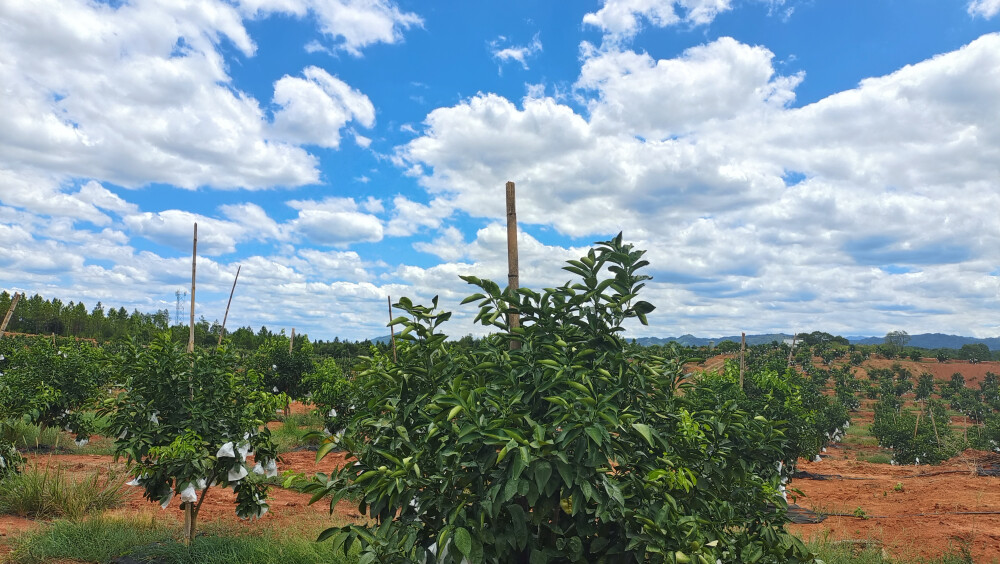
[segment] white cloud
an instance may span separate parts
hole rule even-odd
[[[327,198],[320,201],[294,200],[287,202],[289,206],[298,211],[298,217],[288,223],[290,230],[305,237],[312,243],[327,246],[345,246],[359,242],[378,242],[384,237],[384,230],[381,220],[374,215],[360,211],[360,207],[352,198]]]
[[[526,71],[528,68],[527,59],[541,52],[543,48],[538,32],[536,33],[529,44],[521,46],[516,45],[504,46],[508,41],[502,36],[490,42],[489,47],[493,56],[501,65],[501,70],[503,64],[513,61],[518,62]]]
[[[303,70],[304,79],[286,75],[275,82],[273,103],[281,107],[274,114],[274,130],[280,138],[296,144],[314,144],[329,148],[338,148],[340,141],[340,131],[349,121],[356,121],[367,128],[375,124],[375,111],[371,101],[363,94],[319,67],[311,66]]]
[[[414,234],[424,227],[436,228],[440,227],[444,219],[451,215],[454,208],[452,204],[440,198],[436,198],[426,205],[418,203],[400,195],[395,197],[393,201],[393,216],[387,225],[386,234],[393,236],[408,236]]]
[[[256,51],[235,8],[222,1],[151,1],[114,7],[77,0],[40,0],[36,2],[4,3],[0,8],[0,52],[5,53],[6,64],[0,67],[0,81],[8,91],[0,100],[0,147],[9,166],[39,168],[51,174],[107,180],[126,187],[161,182],[188,188],[202,186],[258,188],[312,183],[318,179],[315,158],[299,148],[267,139],[264,116],[255,99],[233,88],[217,45],[225,38],[247,57]]]
[[[240,10],[252,17],[262,17],[276,12],[302,17],[309,13],[313,14],[319,22],[321,31],[330,39],[335,49],[342,49],[356,56],[360,55],[363,47],[379,42],[392,44],[402,40],[404,31],[412,27],[422,25],[422,20],[417,14],[401,11],[395,2],[387,0],[239,0]],[[305,48],[312,52],[326,49],[317,42],[310,42]]]
[[[973,0],[968,3],[967,10],[971,16],[980,16],[988,19],[1000,13],[1000,0]]]
[[[209,256],[230,253],[236,250],[236,245],[246,233],[246,227],[236,223],[220,220],[181,210],[166,210],[157,213],[145,212],[126,216],[123,221],[133,235],[144,237],[154,242],[180,250],[191,250],[194,224],[198,222],[198,254]]]
[[[704,25],[712,22],[718,14],[731,9],[731,0],[605,0],[601,9],[596,12],[586,14],[582,20],[586,24],[600,28],[605,34],[605,38],[614,41],[631,38],[639,32],[644,21],[656,27],[665,27],[684,23],[694,25]],[[678,14],[678,7],[682,13]]]
[[[424,134],[398,149],[397,163],[417,174],[429,193],[473,217],[503,218],[503,181],[517,181],[519,218],[525,227],[548,226],[573,237],[606,236],[624,229],[626,237],[647,250],[655,271],[648,297],[661,306],[646,334],[681,332],[716,334],[821,325],[834,328],[886,330],[905,325],[910,330],[995,333],[999,229],[990,211],[1000,207],[996,186],[1000,171],[1000,34],[989,34],[963,48],[907,67],[801,108],[788,107],[800,78],[776,76],[770,51],[724,39],[689,50],[676,59],[655,62],[645,54],[607,50],[585,58],[578,83],[588,116],[550,98],[526,97],[519,106],[495,94],[483,94],[428,114]],[[479,262],[467,243],[443,226],[436,240],[414,246],[448,260]],[[399,275],[415,285],[439,284],[459,267],[442,265],[435,273],[409,268]],[[538,268],[530,259],[521,259],[522,268]],[[709,84],[727,84],[714,93]]]
[[[585,48],[586,57],[576,87],[597,92],[597,96],[589,102],[593,125],[615,131],[626,131],[646,137],[659,138],[686,133],[692,128],[713,120],[722,120],[783,107],[794,99],[794,88],[803,80],[801,75],[789,77],[776,76],[772,63],[773,53],[762,47],[745,45],[727,36],[707,44],[688,48],[678,58],[655,61],[650,55],[626,51],[599,52]]]

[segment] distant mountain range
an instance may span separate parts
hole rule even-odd
[[[966,344],[986,344],[991,351],[1000,349],[1000,337],[982,339],[978,338],[936,333],[910,335],[909,346],[930,349],[944,348],[959,349]],[[707,346],[711,342],[717,344],[722,341],[740,342],[741,336],[728,336],[712,338],[703,338],[687,334],[680,337],[659,338],[655,337],[645,337],[636,339],[638,343],[645,346],[652,345],[660,345],[673,342],[686,346]],[[792,334],[776,334],[746,335],[748,345],[766,344],[775,341],[781,342],[792,338]],[[847,336],[848,341],[854,344],[880,344],[884,343],[884,337]]]
[[[963,345],[981,343],[986,344],[991,351],[1000,350],[1000,337],[982,339],[978,338],[937,333],[910,335],[909,346],[930,349],[946,348],[955,349],[960,349]],[[642,346],[661,345],[674,342],[684,346],[707,346],[711,343],[717,344],[723,341],[731,341],[739,343],[741,338],[739,335],[710,338],[698,337],[688,334],[677,337],[643,337],[635,339]],[[772,334],[746,335],[748,345],[768,344],[774,341],[780,342],[793,338],[791,334],[776,333]],[[847,336],[848,341],[853,344],[859,344],[870,345],[883,343],[885,337],[863,336]],[[372,341],[386,343],[390,342],[390,336],[386,335],[372,339]]]

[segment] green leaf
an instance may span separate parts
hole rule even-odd
[[[537,487],[540,492],[543,491],[545,485],[551,476],[552,472],[552,468],[549,462],[541,459],[540,461],[533,465],[533,470]]]
[[[650,446],[650,447],[654,447],[651,434],[651,429],[648,425],[641,423],[633,423],[632,426],[635,429],[642,435]]]
[[[456,547],[466,558],[471,558],[472,550],[472,539],[468,530],[463,527],[457,527],[454,532],[454,543]]]

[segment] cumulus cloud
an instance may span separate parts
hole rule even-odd
[[[321,30],[331,42],[334,49],[342,49],[355,56],[360,56],[362,48],[375,43],[396,43],[402,40],[404,31],[412,27],[422,25],[422,20],[417,14],[401,11],[394,1],[383,0],[239,0],[240,11],[252,17],[261,17],[276,13],[286,14],[303,17],[311,12],[319,21]],[[310,43],[313,50],[325,49],[317,43]]]
[[[718,14],[731,9],[731,0],[605,0],[600,10],[584,15],[583,22],[588,25],[600,28],[605,34],[605,38],[613,41],[631,38],[639,32],[644,21],[656,27],[665,27],[679,24],[702,25],[710,23]]]
[[[583,114],[551,98],[527,97],[519,105],[495,94],[483,94],[428,114],[423,134],[397,150],[398,163],[415,172],[430,194],[472,217],[502,218],[504,182],[517,181],[519,219],[526,225],[550,226],[571,237],[600,236],[622,231],[648,253],[656,278],[648,290],[672,319],[658,318],[653,333],[676,331],[724,334],[739,330],[773,330],[820,322],[848,329],[860,319],[876,330],[902,326],[924,330],[985,331],[997,311],[996,248],[1000,248],[1000,231],[986,210],[1000,206],[995,186],[1000,170],[1000,34],[989,34],[958,50],[862,82],[856,87],[800,108],[789,107],[801,76],[777,76],[770,51],[725,38],[688,50],[675,59],[653,61],[648,55],[622,50],[593,50],[585,57],[576,88],[589,113]],[[470,261],[469,245],[445,229],[433,243],[417,245],[448,260]],[[843,305],[851,314],[831,310],[828,304]],[[969,310],[961,299],[985,309]],[[744,327],[732,327],[732,319],[743,319]],[[715,93],[708,84],[728,84]]]
[[[286,203],[298,212],[298,216],[288,223],[290,230],[304,237],[312,243],[327,246],[344,246],[360,242],[376,242],[382,240],[384,233],[382,221],[373,214],[362,212],[357,202],[351,198],[336,198],[332,197],[321,200],[294,200]]]
[[[1000,13],[1000,0],[972,0],[967,6],[968,13],[972,16],[980,16],[988,19]]]
[[[365,127],[374,126],[375,116],[374,107],[368,97],[322,69],[311,65],[302,71],[305,78],[284,76],[275,83],[273,103],[280,107],[274,114],[274,129],[280,138],[296,144],[314,144],[329,148],[338,148],[340,143],[340,131],[349,121],[356,121]]]
[[[39,168],[54,174],[103,180],[130,187],[159,181],[191,189],[200,186],[262,188],[277,185],[300,185],[317,181],[316,159],[299,147],[267,139],[264,116],[256,100],[233,88],[217,46],[225,39],[246,57],[256,50],[235,8],[222,1],[188,2],[158,1],[112,6],[76,0],[43,0],[0,5],[0,48],[8,62],[0,68],[0,81],[9,92],[0,100],[0,149],[14,166]]]
[[[800,74],[790,77],[776,76],[772,62],[774,55],[767,48],[745,45],[727,36],[707,44],[686,49],[678,58],[655,60],[647,54],[630,51],[599,52],[591,48],[585,48],[586,57],[575,87],[597,93],[589,104],[593,124],[615,131],[626,130],[648,138],[659,138],[686,133],[692,128],[714,120],[723,120],[763,111],[782,108],[795,98],[794,90],[804,77]]]
[[[533,37],[531,42],[524,46],[510,45],[506,37],[501,36],[489,43],[489,47],[493,56],[501,65],[500,69],[502,70],[502,65],[512,61],[517,61],[526,71],[528,68],[527,59],[541,52],[543,47],[537,32]]]

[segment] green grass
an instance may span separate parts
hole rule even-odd
[[[967,550],[961,546],[953,547],[947,552],[939,557],[928,559],[898,559],[884,555],[880,544],[876,541],[832,541],[827,538],[822,540],[806,543],[810,550],[821,560],[826,564],[966,564],[974,562]]]
[[[878,439],[872,436],[856,435],[846,435],[841,442],[846,445],[855,446],[862,446],[871,447],[878,446]]]
[[[101,436],[93,436],[88,444],[82,447],[76,446],[73,435],[62,431],[54,427],[47,427],[43,430],[37,425],[27,423],[19,419],[12,419],[4,422],[0,427],[0,436],[10,441],[21,451],[63,451],[82,454],[107,455],[113,455],[113,441]],[[98,432],[105,428],[103,419],[94,417],[94,421]]]
[[[876,464],[890,464],[891,458],[890,454],[882,453],[875,453],[869,454],[863,453],[859,453],[857,458],[858,460]]]
[[[318,446],[320,439],[316,438],[305,439],[305,436],[309,433],[323,430],[322,423],[313,426],[304,416],[294,415],[288,418],[279,426],[271,431],[272,438],[278,448],[278,452],[286,452],[302,446]]]
[[[0,512],[31,518],[67,517],[71,519],[79,519],[93,512],[98,512],[122,505],[126,496],[123,491],[124,477],[111,472],[105,473],[95,472],[75,481],[59,467],[51,467],[28,466],[22,474],[9,477],[0,483]]]
[[[98,517],[77,522],[57,521],[50,527],[16,539],[10,558],[11,563],[38,564],[62,558],[86,562],[106,562],[119,556],[128,555],[139,561],[151,561],[157,564],[188,563],[214,563],[251,562],[255,564],[309,564],[317,562],[350,563],[356,562],[356,556],[344,557],[342,553],[333,551],[333,542],[314,543],[318,530],[302,531],[298,529],[258,531],[251,534],[233,525],[211,525],[204,528],[205,534],[197,537],[189,548],[176,541],[180,532],[177,525],[163,523],[152,518],[126,518]]]

